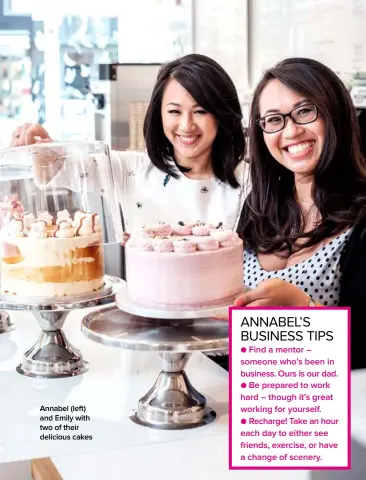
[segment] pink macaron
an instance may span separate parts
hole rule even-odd
[[[174,247],[174,251],[177,253],[192,253],[196,251],[196,244],[187,239],[179,239],[175,241],[174,241],[173,245]]]

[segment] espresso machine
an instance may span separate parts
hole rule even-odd
[[[114,64],[98,64],[98,79],[91,82],[90,88],[94,97],[96,108],[94,122],[95,139],[106,143],[114,150],[145,150],[145,145],[143,134],[143,124],[146,112],[161,64],[137,64],[118,63]]]

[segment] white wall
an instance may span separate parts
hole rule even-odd
[[[329,66],[344,78],[351,76],[356,71],[366,69],[366,0],[195,0],[195,31],[194,48],[196,52],[206,54],[216,59],[231,75],[240,93],[255,85],[258,81],[263,71],[280,60],[289,56],[303,56],[315,58]]]
[[[213,58],[225,68],[235,83],[241,97],[247,89],[248,83],[248,55],[247,0],[195,0],[194,10],[194,49],[196,53],[201,53],[209,56]]]
[[[304,56],[314,58],[324,63],[345,78],[349,77],[354,71],[366,69],[366,0],[248,0],[250,15],[250,81],[252,85],[258,81],[263,70],[273,65],[278,61],[288,56]]]

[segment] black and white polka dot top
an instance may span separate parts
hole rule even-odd
[[[318,302],[326,306],[337,306],[339,298],[341,273],[340,264],[341,253],[345,247],[352,230],[351,228],[340,235],[323,247],[310,258],[285,269],[276,271],[267,271],[262,268],[258,260],[256,253],[248,250],[244,250],[244,261],[243,266],[244,284],[251,288],[255,288],[258,284],[264,280],[272,278],[279,278],[287,282],[294,284],[311,296],[313,300]]]

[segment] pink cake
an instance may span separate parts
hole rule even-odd
[[[144,228],[132,235],[126,244],[126,269],[127,289],[130,300],[141,305],[164,309],[180,309],[221,306],[230,304],[243,289],[243,242],[235,233],[220,224],[216,227],[208,224],[199,223],[186,225],[179,221],[175,226],[162,223]]]

